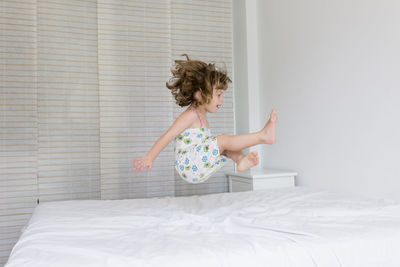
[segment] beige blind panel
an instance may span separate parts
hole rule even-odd
[[[38,144],[38,177],[40,201],[78,199],[100,199],[100,161],[99,138],[99,111],[97,53],[97,13],[95,1],[63,0],[39,1],[37,3],[37,78]]]
[[[102,199],[128,198],[162,196],[174,196],[175,190],[173,160],[173,146],[169,146],[159,155],[150,173],[144,172],[138,173],[131,167],[133,158],[144,156],[154,143],[168,128],[172,124],[173,106],[169,91],[164,85],[169,76],[170,54],[170,6],[168,0],[150,1],[99,0],[98,4],[99,32],[98,36],[99,58],[100,119],[101,157],[101,193]]]
[[[0,266],[4,265],[13,246],[20,235],[20,231],[30,217],[32,211],[36,204],[37,194],[36,153],[37,149],[36,84],[36,11],[34,1],[20,1],[16,2],[10,1],[0,1],[0,64],[1,68],[0,83],[0,202]]]
[[[226,67],[229,76],[232,78],[232,6],[231,1],[185,1],[172,1],[171,14],[171,38],[172,58],[175,59],[184,53],[189,54],[192,58],[214,63],[218,66]],[[228,191],[228,183],[223,171],[233,170],[234,166],[233,161],[229,160],[224,167],[210,178],[204,183],[195,185],[186,183],[175,173],[176,191],[176,195],[186,195],[215,193]],[[233,92],[232,83],[225,93],[223,107],[215,113],[207,116],[211,130],[214,135],[225,133],[230,134],[234,134]],[[174,119],[186,108],[174,107]]]

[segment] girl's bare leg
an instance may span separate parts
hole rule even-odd
[[[237,170],[240,172],[244,171],[252,167],[257,165],[259,161],[258,158],[258,153],[254,151],[246,155],[243,154],[242,151],[229,151],[229,150],[225,152],[225,155],[233,160],[237,165]]]
[[[224,152],[223,155],[226,156],[231,159],[237,164],[242,160],[245,156],[242,151],[232,151],[228,150]]]
[[[246,148],[260,144],[275,144],[276,135],[275,137],[276,114],[275,110],[272,110],[270,118],[266,124],[263,129],[258,132],[246,134],[232,136],[224,134],[217,136],[217,140],[220,152],[222,155],[226,151],[240,151]]]

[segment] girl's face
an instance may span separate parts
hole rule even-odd
[[[215,113],[220,107],[222,104],[224,99],[223,96],[225,90],[220,89],[216,89],[214,88],[213,92],[213,96],[211,101],[207,104],[205,104],[206,111],[211,113]]]

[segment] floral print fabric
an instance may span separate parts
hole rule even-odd
[[[175,156],[175,168],[182,179],[190,183],[201,183],[205,181],[227,161],[225,156],[220,155],[216,137],[212,136],[209,128],[201,127],[199,128],[188,128],[175,138],[175,146],[174,150]]]

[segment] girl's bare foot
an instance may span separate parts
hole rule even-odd
[[[276,111],[274,110],[273,109],[270,115],[270,118],[264,127],[260,132],[262,137],[262,142],[266,144],[274,144],[276,140],[276,133],[275,135],[276,127],[276,119],[277,121]]]
[[[254,166],[258,165],[259,161],[258,157],[258,153],[255,151],[254,151],[242,157],[238,163],[237,164],[237,170],[240,172],[244,171]]]

